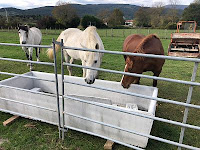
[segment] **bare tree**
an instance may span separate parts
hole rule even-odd
[[[194,2],[192,3],[200,4],[200,0],[194,0]]]
[[[140,7],[135,14],[135,18],[134,18],[136,22],[136,25],[142,27],[149,27],[150,26],[151,16],[150,14],[152,13],[150,11],[152,10],[150,8],[142,7]]]
[[[76,12],[76,9],[69,4],[69,3],[61,1],[58,1],[52,12],[53,16],[57,21],[59,23],[67,27],[76,27],[78,26],[80,22],[80,18],[78,16]]]
[[[110,15],[108,19],[108,26],[113,27],[120,26],[118,25],[123,25],[125,21],[124,20],[123,16],[124,16],[123,12],[119,9],[114,9]]]
[[[111,13],[108,9],[102,9],[102,11],[101,9],[97,15],[97,17],[105,23],[108,23],[109,17]]]
[[[153,4],[151,10],[150,9],[151,13],[150,12],[151,16],[151,26],[154,27],[160,27],[163,23],[163,17],[164,5],[166,5],[162,2],[157,2]]]
[[[179,1],[177,0],[169,0],[169,3],[171,7],[169,11],[168,12],[167,16],[170,21],[172,24],[177,22],[178,18],[178,11],[176,7],[179,3]]]

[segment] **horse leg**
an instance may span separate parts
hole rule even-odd
[[[26,55],[27,59],[28,61],[29,59],[29,52],[27,48],[23,47],[23,49]],[[27,63],[27,66],[29,66],[29,63]]]
[[[40,49],[39,49],[36,47],[35,46],[37,60],[39,62],[40,61],[39,58],[39,53]]]
[[[161,72],[161,70],[159,71],[152,72],[154,73],[153,77],[154,76],[160,77],[159,76]],[[153,87],[157,87],[157,80],[153,79]]]
[[[28,61],[29,59],[29,55],[25,50],[25,52],[27,59]],[[28,65],[28,64],[27,63],[27,65]]]
[[[70,59],[69,61],[70,58],[68,54],[67,55],[67,50],[66,52],[64,49],[63,54],[65,58],[66,63],[69,63]],[[67,70],[68,70],[70,76],[72,76],[72,70],[71,66],[67,66]]]
[[[29,60],[32,61],[32,56],[33,48],[31,46],[29,49]],[[32,71],[32,64],[30,62],[30,71]]]
[[[69,69],[70,76],[72,76],[72,67],[70,66],[68,66],[68,71]],[[73,64],[74,59],[72,57],[69,62],[71,64]]]
[[[83,78],[87,77],[86,76],[86,70],[87,69],[83,68]],[[86,65],[84,60],[82,60],[82,66],[85,66]]]

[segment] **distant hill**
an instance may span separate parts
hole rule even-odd
[[[123,12],[126,19],[132,19],[134,15],[134,14],[140,7],[140,6],[125,4],[95,4],[97,5],[93,4],[83,5],[72,4],[74,8],[76,8],[78,11],[79,16],[81,16],[81,17],[85,15],[86,14],[92,15],[96,15],[102,10],[107,9],[112,11],[113,9],[117,8],[121,10]]]
[[[132,19],[134,14],[140,7],[140,6],[125,4],[90,4],[86,5],[76,4],[71,4],[73,7],[77,9],[77,12],[80,17],[81,17],[87,14],[90,15],[97,15],[101,10],[105,9],[112,10],[116,8],[118,8],[122,11],[123,11],[125,18],[130,19]],[[15,8],[6,8],[7,11],[9,16],[22,15],[40,15],[42,16],[51,15],[51,14],[53,7],[54,6],[44,6],[46,7],[42,7],[36,8],[23,10]],[[6,16],[5,15],[5,9],[3,8],[1,9],[0,10],[0,15]]]
[[[183,10],[189,6],[187,5],[176,5],[175,8],[178,9]],[[173,8],[175,6],[170,5],[166,5],[165,8]]]
[[[15,8],[9,7],[10,8],[6,8],[7,11],[9,16],[24,15],[40,15],[42,16],[51,15],[51,14],[53,7],[54,6],[44,6],[46,7],[42,7],[30,9],[23,10]],[[5,15],[5,9],[3,8],[1,8],[0,11],[0,15],[6,16]]]
[[[77,12],[80,17],[81,17],[87,14],[90,15],[94,15],[96,16],[100,11],[105,9],[112,10],[116,8],[118,8],[123,12],[126,19],[133,19],[135,12],[141,7],[136,5],[122,4],[89,4],[85,5],[77,4],[71,4],[73,7],[77,9]],[[52,15],[51,13],[54,6],[44,6],[46,7],[42,7],[36,8],[23,10],[15,8],[6,8],[7,11],[9,16],[24,15],[35,15],[48,16]],[[179,9],[180,13],[182,13],[183,9],[187,7],[187,5],[179,5],[178,4],[177,9]],[[2,8],[0,10],[0,15],[6,16],[5,15],[5,10],[6,9]],[[171,8],[171,5],[167,5],[166,8]]]

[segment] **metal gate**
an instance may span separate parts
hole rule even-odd
[[[195,82],[195,79],[200,59],[188,58],[177,57],[165,56],[161,56],[149,54],[129,53],[113,51],[101,50],[101,53],[106,53],[118,55],[125,55],[145,57],[154,58],[158,58],[179,61],[187,61],[194,62],[194,66],[191,81],[186,81],[167,78],[146,75],[131,73],[126,73],[121,71],[111,70],[101,68],[97,68],[84,66],[73,64],[65,63],[63,60],[63,50],[68,49],[95,52],[99,52],[99,50],[85,49],[63,46],[63,40],[60,43],[53,40],[53,46],[26,45],[24,46],[31,47],[35,47],[48,48],[52,47],[54,50],[54,63],[42,62],[29,61],[21,60],[6,58],[0,58],[0,60],[14,61],[26,63],[33,63],[37,64],[54,66],[55,76],[55,81],[50,80],[49,82],[55,82],[56,90],[56,95],[51,95],[56,98],[57,102],[58,124],[59,133],[59,137],[62,137],[64,140],[64,133],[67,132],[67,129],[70,129],[97,136],[114,141],[115,142],[126,146],[135,149],[143,149],[126,143],[124,143],[114,139],[89,132],[85,130],[80,130],[80,129],[68,126],[65,123],[65,116],[67,115],[84,120],[89,122],[99,124],[108,127],[124,131],[128,133],[146,137],[154,140],[174,145],[178,147],[178,149],[184,148],[191,149],[200,149],[196,147],[189,145],[183,144],[184,133],[186,128],[194,129],[196,130],[200,130],[200,126],[190,125],[192,124],[187,124],[188,114],[190,108],[196,108],[199,112],[200,105],[191,104],[191,99],[193,92],[193,86],[200,86],[200,82]],[[157,98],[149,96],[128,92],[125,92],[108,88],[98,86],[82,84],[71,81],[65,81],[64,76],[64,65],[75,67],[83,68],[106,72],[119,74],[139,77],[159,80],[171,82],[188,85],[190,86],[188,92],[188,94],[186,102],[178,102],[178,101],[161,98]],[[64,85],[66,83],[71,84],[75,84],[80,86],[84,86],[105,91],[109,91],[113,93],[118,93],[135,97],[145,98],[147,100],[153,100],[166,103],[183,106],[185,107],[184,115],[182,121],[183,122],[179,122],[171,120],[153,116],[148,116],[146,115],[110,107],[103,105],[99,103],[96,103],[79,98],[68,95],[64,93]],[[113,126],[113,125],[98,121],[88,118],[74,114],[67,113],[64,107],[65,102],[67,98],[68,99],[100,107],[129,114],[162,122],[182,127],[181,128],[179,142],[172,141],[158,137],[137,132],[132,130],[125,129],[118,126]],[[58,86],[57,63],[56,61],[55,46],[58,43],[61,47],[61,74],[62,80],[61,84],[62,88],[61,95],[59,96]],[[12,73],[0,72],[0,74],[4,74],[14,76],[18,76],[26,78],[34,78],[29,76],[16,74]],[[0,45],[15,46],[23,46],[18,44],[10,44],[0,43]],[[40,109],[49,109],[38,106],[31,106],[36,107]],[[7,86],[0,85],[9,88],[15,88]],[[39,94],[46,94],[44,93],[36,92]],[[6,100],[1,98],[0,98],[0,100]],[[36,78],[39,80],[44,80],[40,79]],[[14,101],[13,99],[9,101]],[[29,105],[28,103],[24,105]],[[9,113],[14,113],[13,111]]]

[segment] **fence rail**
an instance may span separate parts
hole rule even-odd
[[[52,66],[54,67],[55,79],[56,80],[50,80],[38,78],[36,77],[32,77],[28,75],[21,75],[13,73],[1,72],[0,73],[1,74],[6,75],[19,77],[26,78],[34,79],[39,80],[50,82],[54,82],[56,87],[56,94],[52,94],[48,93],[33,91],[29,90],[15,87],[4,85],[0,85],[0,87],[4,87],[10,89],[17,89],[17,90],[29,92],[41,95],[52,96],[56,98],[57,102],[57,110],[55,110],[48,108],[39,106],[26,103],[21,102],[0,97],[0,100],[8,101],[25,105],[35,107],[41,109],[47,110],[58,113],[58,122],[59,136],[61,139],[61,130],[60,111],[59,100],[58,83],[57,62],[55,48],[55,44],[52,46],[48,45],[38,45],[22,44],[4,43],[0,43],[1,46],[10,46],[29,47],[46,48],[53,48],[54,59],[54,63],[45,62],[41,62],[26,60],[17,59],[5,58],[0,57],[0,60],[17,62],[28,63],[44,65]],[[10,113],[17,114],[21,116],[25,116],[22,114],[14,112],[10,112]],[[36,118],[33,119],[41,120],[42,119]],[[27,117],[26,114],[25,117]],[[53,41],[55,41],[54,39]],[[51,123],[50,121],[49,123]]]
[[[63,46],[62,40],[61,42],[61,51],[65,49],[77,50],[95,52],[114,54],[121,55],[128,55],[142,57],[156,58],[172,60],[181,61],[187,61],[194,62],[194,67],[191,81],[185,81],[173,79],[164,78],[160,77],[154,77],[146,75],[140,75],[132,73],[126,73],[119,71],[112,70],[99,68],[84,66],[77,65],[68,63],[66,63],[62,60],[61,64],[63,69],[63,65],[64,65],[82,68],[95,70],[99,71],[103,71],[111,73],[115,73],[132,76],[149,78],[150,79],[162,80],[166,81],[171,82],[186,84],[190,85],[190,89],[194,86],[200,86],[200,83],[194,81],[200,59],[190,58],[175,57],[169,56],[164,56],[148,54],[133,53],[121,52],[102,50],[96,50],[77,48],[73,47]],[[192,127],[193,126],[186,123],[187,122],[188,112],[188,108],[200,108],[199,104],[195,106],[194,105],[190,107],[191,98],[192,94],[192,90],[189,90],[188,95],[189,95],[186,103],[179,102],[167,99],[157,98],[150,97],[134,93],[124,92],[119,91],[102,87],[99,87],[91,85],[83,85],[83,84],[66,81],[65,81],[63,77],[62,81],[65,83],[75,84],[77,85],[104,90],[113,92],[126,94],[134,96],[138,96],[144,98],[146,98],[146,100],[154,100],[178,105],[185,106],[186,109],[184,113],[184,119],[183,123],[178,122],[161,118],[155,117],[151,117],[144,115],[134,113],[131,115],[138,115],[142,117],[146,117],[155,120],[175,125],[178,125],[182,127],[180,136],[179,141],[179,143],[165,139],[159,138],[160,137],[148,136],[148,137],[153,139],[159,141],[177,146],[179,150],[180,149],[182,148],[193,149],[199,149],[199,148],[183,144],[182,145],[183,141],[184,133],[186,126],[189,128],[191,127],[197,129],[198,131],[199,127]],[[64,90],[63,93],[63,104],[65,100],[64,98],[69,98],[72,100],[79,101],[93,105],[97,105],[101,107],[107,107],[107,109],[113,109],[106,106],[100,104],[92,103],[86,100],[80,99],[75,98],[64,95]],[[67,115],[70,115],[92,122],[100,123],[96,121],[86,118],[67,113]],[[66,112],[63,106],[63,119]],[[109,124],[101,123],[102,124],[106,126],[112,126]],[[63,59],[63,52],[61,52],[61,58]],[[142,137],[147,135],[143,135],[139,133]],[[62,73],[64,77],[64,72],[62,72]],[[119,129],[123,131],[125,129]],[[63,134],[61,135],[64,135],[64,131],[63,129]],[[127,112],[123,111],[125,112],[123,113],[129,113]],[[120,110],[115,110],[118,111],[122,111]],[[65,124],[62,125],[65,127]],[[133,133],[136,134],[138,133]]]
[[[200,130],[200,126],[190,125],[192,124],[187,124],[187,121],[189,108],[194,108],[198,110],[200,109],[200,105],[191,104],[191,99],[193,92],[193,86],[200,86],[200,82],[195,82],[196,73],[198,68],[198,64],[200,63],[200,59],[190,58],[175,57],[169,56],[164,56],[148,54],[132,53],[112,51],[102,50],[85,49],[72,47],[68,47],[63,45],[63,40],[59,43],[53,40],[53,46],[45,45],[27,45],[7,43],[0,43],[0,45],[9,46],[20,46],[35,47],[48,48],[52,47],[54,51],[54,63],[44,62],[40,62],[25,60],[6,58],[0,57],[0,60],[7,61],[12,61],[26,63],[33,63],[37,64],[53,66],[54,68],[55,80],[41,79],[42,78],[32,77],[28,75],[23,75],[12,73],[4,72],[0,71],[0,75],[1,74],[20,77],[46,81],[50,82],[54,82],[56,87],[56,94],[52,94],[32,91],[15,87],[4,85],[0,85],[0,87],[10,88],[17,89],[34,93],[39,94],[49,95],[55,97],[57,101],[57,111],[49,108],[43,107],[21,102],[22,104],[27,105],[41,109],[46,109],[58,113],[58,121],[59,137],[64,139],[65,128],[67,128],[89,134],[112,140],[118,143],[129,147],[135,149],[141,150],[141,148],[122,142],[118,141],[114,139],[97,134],[87,131],[72,127],[65,124],[65,115],[67,115],[105,126],[138,135],[142,136],[147,137],[154,140],[166,143],[176,146],[180,149],[181,148],[194,149],[200,149],[200,148],[184,144],[183,145],[183,140],[185,128]],[[146,75],[132,73],[128,73],[120,71],[91,67],[72,64],[64,62],[64,58],[63,51],[66,49],[77,50],[95,52],[105,53],[119,55],[128,55],[140,57],[144,57],[165,59],[179,61],[188,61],[194,63],[194,67],[192,76],[191,81],[186,81],[167,78],[150,76]],[[128,92],[124,92],[108,88],[91,85],[83,84],[70,81],[66,81],[64,78],[64,65],[94,70],[120,74],[139,77],[151,79],[161,80],[163,81],[184,84],[189,85],[188,97],[186,102],[180,102],[173,100],[149,96]],[[153,100],[177,105],[185,107],[183,122],[179,122],[158,117],[128,111],[117,108],[114,108],[103,104],[82,99],[67,95],[64,91],[65,87],[64,88],[65,83],[74,84],[91,88],[95,88],[100,90],[118,93],[132,96],[137,97],[145,98],[145,100]],[[180,135],[179,142],[176,142],[166,139],[150,135],[148,135],[134,131],[126,129],[103,122],[101,122],[85,117],[70,113],[66,111],[64,105],[66,100],[77,101],[88,104],[103,108],[110,109],[128,114],[150,119],[182,127]],[[56,56],[55,47],[56,44],[60,44],[61,47],[61,70],[62,84],[61,82],[62,90],[61,95],[59,95],[58,86],[57,60]],[[16,102],[15,100],[0,97],[0,100]],[[63,102],[60,104],[59,99]]]
[[[171,33],[175,33],[176,31],[177,30],[164,29],[160,29],[136,28],[128,29],[98,29],[98,32],[101,37],[119,37],[124,38],[131,34],[142,34],[146,35],[153,34],[157,34],[160,38],[161,39],[170,39],[171,37]],[[41,29],[42,33],[42,34],[51,35],[57,35],[61,33],[64,29],[52,29],[48,28],[50,29]],[[17,29],[13,29],[7,28],[9,29],[0,29],[0,32],[13,32],[17,34]],[[196,30],[197,33],[200,33],[200,30]]]

